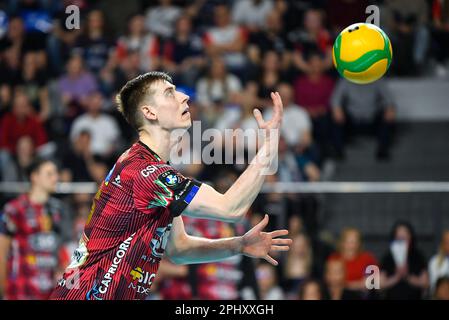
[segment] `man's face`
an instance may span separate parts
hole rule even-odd
[[[45,192],[51,193],[55,192],[58,180],[58,172],[56,166],[51,162],[47,162],[42,164],[38,170],[32,174],[31,178],[31,182],[34,187],[42,188]]]
[[[329,261],[326,268],[325,279],[328,285],[344,285],[345,279],[345,268],[343,262],[339,261]]]
[[[228,25],[230,21],[229,12],[226,6],[222,5],[218,5],[214,10],[214,18],[216,26],[220,27],[224,27]]]
[[[20,118],[28,116],[31,112],[31,110],[28,99],[26,95],[22,93],[17,93],[15,97],[14,98],[13,108],[13,112],[15,116]]]
[[[321,293],[320,288],[317,283],[313,282],[309,283],[308,283],[306,287],[304,289],[304,295],[303,300],[321,300]]]
[[[289,106],[293,101],[293,91],[290,85],[285,84],[281,84],[278,88],[278,91],[283,101],[285,106]]]
[[[89,97],[89,101],[87,107],[88,111],[91,113],[96,114],[100,112],[102,108],[103,104],[103,96],[98,92],[94,92],[96,93],[92,93]]]
[[[153,104],[155,116],[161,127],[168,130],[181,129],[188,129],[191,125],[191,117],[188,104],[189,96],[181,92],[177,91],[174,85],[164,80],[165,81],[159,81],[153,84],[153,90],[155,91],[153,95]]]

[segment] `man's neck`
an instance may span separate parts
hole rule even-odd
[[[32,203],[39,204],[44,204],[48,201],[49,195],[47,192],[37,188],[34,188],[32,187],[29,193],[29,198]]]
[[[156,129],[158,130],[153,130],[146,128],[139,131],[139,140],[147,146],[159,156],[165,162],[169,161],[170,155],[170,151],[176,142],[170,141],[170,132],[166,130]]]

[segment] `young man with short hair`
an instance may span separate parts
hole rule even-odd
[[[123,153],[109,173],[96,195],[78,248],[74,253],[72,261],[52,295],[51,299],[85,299],[92,300],[115,299],[145,299],[149,292],[164,253],[175,263],[182,264],[218,261],[239,254],[265,259],[275,265],[276,261],[269,255],[270,251],[287,251],[292,240],[277,238],[287,234],[288,230],[279,230],[268,233],[262,231],[269,221],[267,215],[259,224],[242,236],[223,239],[210,239],[195,237],[186,234],[180,214],[229,222],[235,222],[242,218],[259,192],[264,180],[264,175],[277,151],[276,139],[279,135],[267,136],[257,155],[247,169],[227,192],[222,194],[206,184],[183,176],[168,163],[171,148],[176,144],[172,137],[173,130],[190,128],[191,122],[187,101],[190,97],[176,90],[169,75],[161,72],[149,72],[130,81],[123,87],[117,98],[120,111],[131,126],[139,132],[139,140]],[[279,94],[272,93],[275,112],[272,120],[265,122],[257,109],[254,115],[261,129],[276,130],[280,127],[282,116],[282,104]]]

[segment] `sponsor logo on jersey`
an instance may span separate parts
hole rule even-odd
[[[117,176],[112,183],[116,186],[121,188],[122,187],[121,182],[121,180],[120,175],[117,175]]]
[[[194,197],[199,190],[199,187],[196,185],[194,185],[184,199],[184,203],[185,201],[188,205],[192,201]]]
[[[98,296],[100,294],[99,290],[98,283],[95,283],[93,287],[91,289],[86,295],[86,300],[103,300],[102,298]]]
[[[89,252],[88,254],[86,235],[85,237],[84,233],[80,240],[78,246],[74,251],[72,255],[70,264],[68,267],[69,269],[78,268],[83,265],[86,261],[89,254]]]
[[[156,259],[161,259],[163,256],[167,244],[170,231],[172,227],[171,223],[164,227],[160,227],[156,229],[156,233],[155,237],[151,240],[150,246],[152,254],[152,257]]]
[[[130,237],[121,243],[118,250],[116,251],[115,256],[113,259],[112,263],[107,272],[104,276],[101,282],[101,284],[98,288],[99,293],[104,294],[106,294],[109,288],[109,286],[112,280],[112,278],[126,254],[126,253],[130,246],[131,240],[132,242],[134,235],[135,237],[135,233],[133,233]]]
[[[168,206],[171,200],[173,200],[173,191],[171,190],[164,184],[159,180],[154,181],[154,183],[160,187],[163,191],[164,192],[155,191],[155,199],[151,200],[148,206],[149,210],[151,208],[160,207],[164,207],[164,208]]]
[[[150,289],[154,279],[157,275],[155,273],[151,273],[146,271],[140,267],[135,267],[130,273],[132,280],[128,287],[132,289],[138,293],[147,295],[150,293]]]
[[[169,175],[165,177],[165,181],[167,185],[172,186],[173,186],[179,183],[179,177],[176,175]]]
[[[183,178],[180,174],[173,170],[168,170],[158,176],[158,181],[162,182],[164,185],[172,189],[176,190],[181,184],[184,179]]]
[[[140,267],[135,267],[130,273],[132,279],[135,284],[137,282],[143,285],[147,285],[147,283],[150,287],[156,275],[155,273],[151,273],[146,271]]]
[[[41,255],[37,254],[39,255],[29,255],[25,256],[25,260],[29,265],[42,269],[52,269],[57,267],[58,263],[57,257],[53,255]]]
[[[139,294],[149,295],[150,293],[150,287],[145,287],[135,283],[131,282],[128,287],[128,288],[132,289],[138,293]]]
[[[157,166],[153,165],[150,165],[145,168],[146,169],[141,170],[141,175],[146,178],[151,174],[155,172],[157,170]]]
[[[28,241],[29,244],[32,250],[38,252],[46,252],[50,253],[56,251],[58,246],[58,236],[53,232],[43,232],[41,233],[37,233],[29,236]]]

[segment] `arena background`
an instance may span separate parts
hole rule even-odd
[[[275,268],[259,261],[236,258],[222,263],[192,266],[176,266],[167,261],[163,263],[148,299],[306,299],[316,295],[325,300],[339,272],[325,266],[331,261],[340,259],[360,243],[361,262],[346,262],[346,287],[358,290],[357,297],[364,299],[410,298],[415,291],[422,300],[448,297],[448,284],[437,293],[435,271],[428,263],[437,254],[448,261],[449,252],[439,252],[443,234],[449,230],[449,34],[449,0],[382,1],[332,0],[310,1],[143,1],[93,1],[11,0],[0,2],[0,205],[27,190],[26,166],[37,156],[51,158],[58,164],[61,182],[55,195],[67,206],[65,211],[71,222],[60,252],[61,268],[66,266],[77,243],[94,194],[117,156],[137,137],[115,109],[114,96],[124,83],[138,74],[151,70],[164,70],[172,75],[177,86],[190,95],[192,118],[202,121],[203,129],[252,127],[251,107],[270,106],[269,91],[281,88],[285,106],[304,111],[288,122],[280,148],[278,173],[271,177],[242,224],[234,227],[221,223],[186,219],[187,231],[193,234],[216,237],[240,234],[265,213],[271,214],[271,227],[288,227],[294,242],[290,253],[280,256],[281,265]],[[392,138],[388,150],[377,150],[377,131],[356,135],[353,130],[343,129],[335,109],[344,105],[357,87],[344,85],[331,64],[330,51],[336,35],[347,25],[366,20],[365,8],[371,4],[379,5],[382,27],[391,39],[394,53],[391,67],[382,84],[365,90],[378,90],[374,98],[355,106],[361,113],[355,116],[371,120],[367,105],[372,104],[380,116],[373,129],[387,125],[386,134]],[[389,260],[392,227],[399,221],[414,228],[414,244],[420,258],[409,261],[408,272],[422,277],[417,287],[404,280],[394,296],[389,290],[365,290],[360,281],[368,261],[390,276],[396,273]],[[178,168],[184,173],[212,183],[219,190],[225,190],[245,167],[241,165],[192,165]],[[65,8],[72,3],[81,9],[81,29],[67,30]],[[27,128],[26,133],[14,132],[14,109],[34,119],[35,126]],[[393,113],[383,122],[383,109],[392,107]],[[348,227],[346,242],[338,239]],[[344,132],[345,140],[334,138]]]

